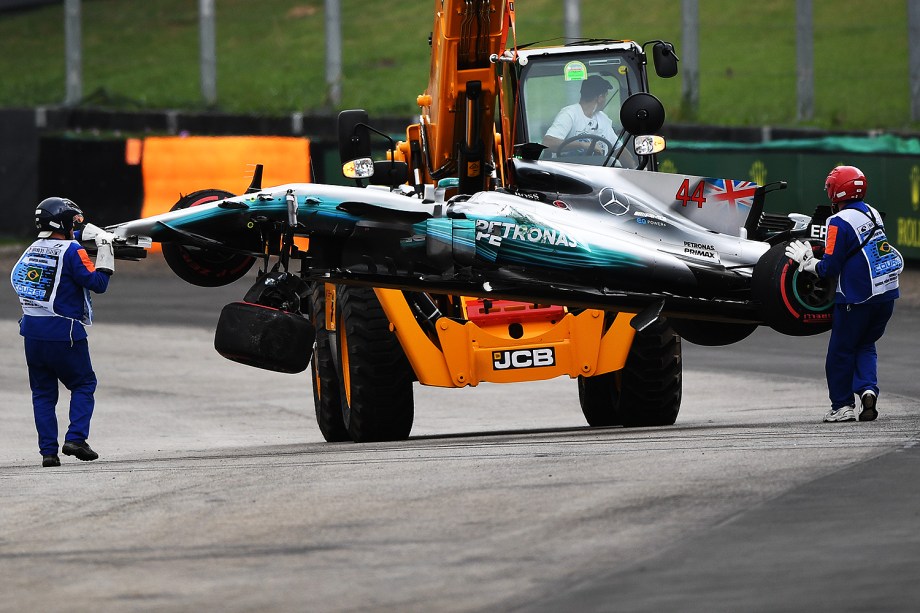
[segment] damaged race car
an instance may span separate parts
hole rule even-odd
[[[823,250],[818,235],[829,210],[812,215],[769,215],[762,211],[767,189],[750,182],[516,159],[509,161],[515,187],[444,198],[450,182],[422,197],[413,191],[312,184],[291,184],[262,188],[257,181],[238,197],[218,190],[202,190],[182,198],[171,212],[110,227],[123,244],[140,245],[161,241],[166,262],[183,280],[206,287],[235,282],[261,261],[258,279],[243,300],[223,308],[214,345],[225,358],[280,372],[300,372],[313,363],[315,416],[326,441],[400,440],[409,436],[413,419],[412,382],[449,387],[550,378],[564,374],[578,379],[579,401],[589,425],[659,426],[675,423],[681,398],[680,339],[711,346],[741,341],[762,324],[786,335],[813,335],[830,329],[834,284],[800,270],[783,253],[790,239],[809,237],[817,258]]]
[[[109,227],[126,245],[162,242],[165,261],[182,279],[199,286],[222,286],[243,277],[260,258],[267,262],[262,274],[285,272],[304,280],[552,304],[667,317],[682,338],[702,345],[725,345],[744,339],[761,324],[795,337],[829,330],[834,284],[798,270],[783,254],[787,242],[808,238],[819,258],[823,253],[819,233],[830,207],[818,207],[814,216],[765,214],[762,209],[767,189],[752,182],[518,159],[509,162],[516,180],[512,188],[444,198],[449,180],[426,199],[414,192],[304,183],[263,188],[254,184],[241,196],[217,190],[203,190],[184,196],[170,212]],[[295,237],[309,237],[309,248],[299,249]],[[298,275],[288,273],[294,261],[302,264]],[[266,267],[270,255],[279,256],[273,270]]]

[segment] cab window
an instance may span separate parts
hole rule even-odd
[[[589,55],[532,57],[521,73],[521,92],[524,101],[523,118],[529,142],[541,143],[554,123],[557,140],[545,139],[555,145],[559,139],[574,138],[573,142],[567,144],[562,152],[554,146],[543,152],[543,159],[600,165],[606,157],[607,142],[616,140],[622,132],[619,117],[620,106],[630,93],[641,90],[637,74],[626,55],[597,53]],[[594,114],[588,116],[580,105],[584,91],[593,96],[599,83],[609,86],[603,97],[592,96],[593,103],[584,105]],[[595,138],[576,138],[581,133]]]

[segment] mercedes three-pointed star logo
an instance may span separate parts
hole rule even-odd
[[[617,216],[625,214],[629,209],[629,199],[624,195],[617,193],[612,187],[605,187],[599,193],[599,201],[602,207],[608,212]]]

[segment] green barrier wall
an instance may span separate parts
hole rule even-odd
[[[810,214],[816,205],[828,203],[823,187],[826,176],[834,166],[844,164],[857,166],[865,173],[869,182],[867,201],[886,214],[885,223],[888,237],[908,260],[920,261],[920,145],[916,139],[860,139],[846,138],[809,141],[789,141],[745,146],[734,143],[695,143],[669,142],[667,150],[658,155],[662,170],[701,176],[752,180],[761,185],[776,181],[787,181],[788,189],[768,194],[765,211],[777,213],[798,212]]]

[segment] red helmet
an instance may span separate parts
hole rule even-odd
[[[868,185],[866,178],[862,171],[853,166],[837,166],[831,171],[826,180],[825,187],[828,196],[833,203],[837,203],[865,198]]]

